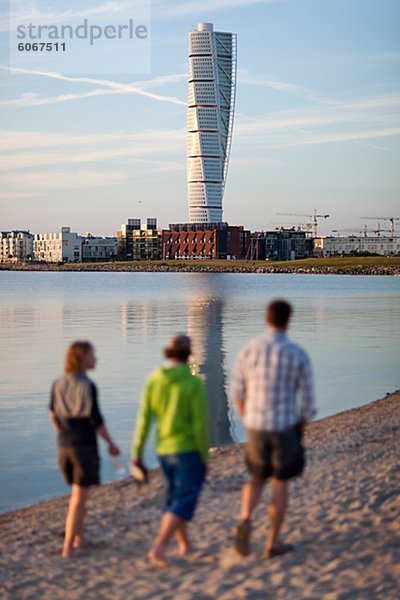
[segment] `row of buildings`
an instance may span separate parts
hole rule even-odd
[[[147,219],[146,224],[142,224],[140,219],[128,219],[128,223],[122,224],[115,237],[100,237],[87,233],[79,235],[68,227],[60,227],[57,232],[33,234],[29,231],[18,230],[8,231],[0,231],[0,262],[12,262],[29,261],[54,263],[69,262],[104,262],[116,260],[148,260],[197,258],[201,259],[230,258],[245,258],[249,248],[250,232],[242,226],[231,226],[226,223],[194,224],[193,223],[172,225],[166,230],[157,227],[157,219]]]
[[[71,231],[70,227],[60,227],[58,232],[34,234],[25,230],[0,231],[0,262],[43,262],[56,263],[67,262],[72,263],[116,260],[117,256],[117,237],[98,237],[87,233],[80,235]]]
[[[400,255],[400,236],[383,237],[349,236],[344,237],[322,236],[313,238],[310,233],[293,228],[251,232],[242,226],[233,226],[226,223],[191,223],[171,224],[168,229],[162,229],[157,226],[157,219],[151,218],[143,225],[140,219],[129,219],[117,232],[116,237],[101,237],[86,233],[81,235],[71,231],[70,227],[60,227],[58,232],[34,234],[24,230],[0,231],[0,262],[25,262],[68,263],[147,260],[178,259],[236,259],[259,260],[295,260],[304,258],[348,255],[353,254]]]

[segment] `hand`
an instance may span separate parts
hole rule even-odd
[[[243,400],[236,399],[236,407],[239,414],[242,419],[244,416],[245,408],[245,404]]]
[[[111,456],[117,456],[121,454],[120,449],[112,442],[110,442],[108,447],[108,451]]]
[[[141,483],[147,483],[148,479],[148,470],[144,464],[141,458],[137,458],[130,461],[130,469],[131,473],[135,480]]]

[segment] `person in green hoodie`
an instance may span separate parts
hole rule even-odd
[[[179,551],[182,556],[186,555],[190,548],[186,525],[191,521],[206,474],[206,462],[208,454],[207,432],[208,428],[205,392],[205,386],[199,377],[192,374],[187,362],[191,352],[190,339],[185,335],[177,335],[170,340],[164,351],[167,364],[153,372],[145,384],[132,447],[132,462],[136,467],[144,468],[142,460],[144,446],[152,423],[156,422],[157,432],[156,452],[166,481],[166,502],[157,537],[148,555],[151,562],[160,569],[168,566],[165,556],[167,545],[175,535],[179,545]]]

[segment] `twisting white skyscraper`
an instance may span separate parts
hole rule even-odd
[[[189,219],[190,223],[222,223],[222,201],[228,166],[232,135],[236,85],[236,33],[213,32],[213,25],[209,23],[200,23],[195,31],[189,33],[189,79],[187,135],[187,160]]]

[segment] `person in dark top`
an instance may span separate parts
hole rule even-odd
[[[81,547],[83,542],[83,523],[89,487],[100,483],[99,476],[99,457],[97,443],[97,433],[107,442],[109,455],[119,455],[120,451],[113,441],[106,427],[98,405],[96,387],[86,374],[87,370],[95,368],[96,360],[93,346],[88,342],[77,341],[70,345],[66,354],[65,373],[53,383],[51,390],[50,408],[50,420],[58,435],[58,455],[59,465],[67,484],[72,485],[72,489],[66,521],[65,536],[62,556],[66,558],[71,556],[73,549]]]

